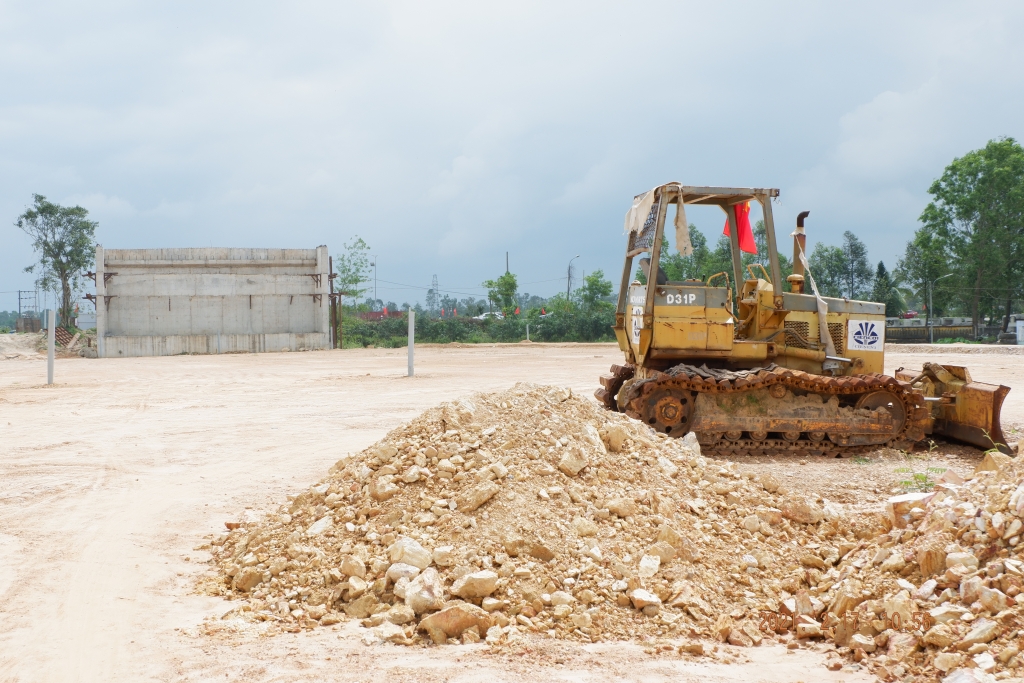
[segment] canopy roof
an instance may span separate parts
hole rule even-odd
[[[657,194],[667,193],[682,196],[684,204],[712,205],[725,206],[755,200],[760,201],[765,198],[773,198],[779,196],[779,190],[775,188],[744,188],[693,186],[688,186],[677,183],[668,183],[654,189]],[[637,195],[637,200],[644,195]]]

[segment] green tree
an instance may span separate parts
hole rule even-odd
[[[719,273],[723,272],[727,273],[729,283],[733,281],[733,273],[731,255],[731,247],[730,238],[720,234],[713,250],[709,251],[708,257],[705,262],[703,268],[702,279],[706,282],[707,278]],[[719,278],[716,282],[716,286],[722,286],[723,281]],[[734,289],[735,292],[735,283],[733,283]]]
[[[612,292],[612,283],[605,278],[603,271],[599,269],[584,277],[584,283],[576,292],[584,308],[593,309],[612,308],[613,304],[608,299]]]
[[[948,165],[940,178],[930,186],[929,191],[933,198],[920,217],[921,222],[932,230],[952,257],[951,263],[957,285],[970,292],[970,308],[973,321],[977,325],[982,315],[983,297],[986,291],[997,291],[1006,299],[1006,321],[1014,298],[1019,295],[1024,253],[1024,150],[1012,137],[989,141],[983,149],[972,151]]]
[[[931,294],[936,311],[928,310],[929,300],[929,286],[938,279],[948,274],[953,263],[953,255],[947,250],[948,243],[939,237],[932,226],[924,225],[916,231],[912,240],[907,243],[904,254],[898,261],[894,272],[897,282],[904,282],[917,300],[923,303],[927,319],[944,311],[953,291],[945,284],[950,278],[940,281]]]
[[[771,272],[767,233],[763,220],[758,220],[753,227],[753,233],[758,254],[743,253],[742,258],[745,277],[749,276],[748,265],[761,264],[770,276]],[[783,289],[787,289],[786,278],[793,273],[791,260],[779,250],[778,254],[780,269],[780,273],[783,283]],[[761,277],[760,269],[755,268],[753,272]]]
[[[731,244],[728,237],[720,234],[713,250],[709,249],[707,237],[692,223],[689,228],[693,252],[690,256],[684,257],[670,247],[667,235],[663,239],[660,262],[663,271],[670,282],[679,282],[691,279],[705,281],[713,275],[723,272],[727,273],[729,282],[734,286],[731,253]],[[752,229],[758,249],[758,254],[741,254],[741,262],[744,268],[748,265],[759,263],[764,266],[767,272],[771,272],[766,230],[763,221],[758,221]],[[785,255],[779,253],[780,269],[785,289],[785,278],[792,273],[792,263]],[[634,277],[642,283],[647,283],[642,271],[638,266]],[[749,276],[749,272],[744,269],[744,277]],[[723,281],[717,280],[716,285],[723,285]],[[755,268],[755,273],[760,276],[760,271]]]
[[[696,225],[690,224],[689,230],[693,251],[691,255],[685,257],[680,255],[676,250],[670,248],[666,237],[662,247],[661,264],[669,281],[677,282],[692,279],[705,279],[707,275],[705,271],[710,254],[707,244],[707,238],[698,230]]]
[[[824,244],[820,242],[815,245],[808,259],[809,269],[821,296],[837,298],[843,296],[843,279],[846,271],[845,254],[841,248]],[[805,291],[809,294],[812,290],[808,281]]]
[[[495,306],[501,310],[504,315],[508,316],[515,310],[516,306],[517,280],[516,276],[509,272],[507,272],[495,280],[487,280],[481,284],[488,290],[488,300]]]
[[[843,236],[843,243],[841,248],[843,255],[842,288],[842,295],[851,299],[863,299],[871,290],[873,275],[867,256],[867,249],[863,242],[850,231],[844,231]]]
[[[95,254],[95,231],[98,223],[88,220],[88,211],[80,206],[66,207],[50,202],[42,195],[34,194],[34,205],[16,220],[15,225],[32,239],[33,247],[39,256],[39,263],[25,268],[25,272],[36,273],[38,286],[55,293],[60,298],[59,313],[62,326],[69,327],[73,315],[75,295],[81,290],[82,271],[92,264]]]
[[[365,287],[360,287],[361,284],[368,281],[370,268],[368,255],[370,248],[360,237],[356,236],[344,245],[345,252],[335,258],[336,282],[335,287],[343,293],[345,297],[355,301],[369,289]]]
[[[885,316],[890,317],[895,317],[903,313],[906,309],[901,295],[894,285],[883,261],[879,261],[876,271],[869,300],[885,304]]]

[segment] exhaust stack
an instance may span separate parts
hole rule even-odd
[[[804,293],[804,280],[805,270],[802,262],[800,258],[801,253],[806,253],[806,237],[804,229],[804,221],[811,211],[804,211],[798,214],[797,219],[796,230],[792,235],[794,239],[793,258],[793,274],[786,278],[793,293]]]

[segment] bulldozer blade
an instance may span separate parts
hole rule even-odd
[[[933,432],[986,449],[996,448],[1003,453],[1012,454],[1001,429],[1000,415],[1003,402],[1010,390],[1007,386],[975,382],[967,382],[955,393],[955,403],[942,413],[943,417],[935,418],[933,426]]]

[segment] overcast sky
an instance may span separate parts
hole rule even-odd
[[[664,182],[781,188],[775,220],[786,236],[799,210],[810,209],[809,240],[838,243],[845,229],[866,241],[872,260],[894,265],[928,200],[927,187],[951,160],[1001,135],[1024,139],[1024,2],[753,3],[445,2],[138,3],[140,2],[0,2],[0,292],[32,288],[32,276],[20,271],[35,260],[27,237],[12,225],[36,192],[62,204],[81,204],[99,224],[97,240],[107,248],[216,246],[311,247],[326,243],[335,256],[357,234],[379,255],[378,296],[396,302],[421,300],[435,273],[443,290],[481,296],[480,281],[504,273],[506,250],[523,291],[547,296],[564,289],[567,261],[588,272],[601,267],[616,282],[624,251],[623,218],[633,195]],[[713,241],[721,230],[721,213],[689,216]],[[16,295],[3,293],[0,309],[17,308]]]

